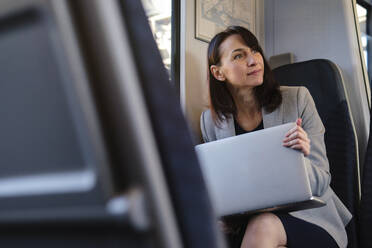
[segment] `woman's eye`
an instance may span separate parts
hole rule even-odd
[[[242,54],[238,54],[234,56],[234,60],[239,59],[243,57]]]

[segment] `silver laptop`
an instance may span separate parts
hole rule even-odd
[[[305,166],[303,153],[283,146],[282,142],[287,132],[297,124],[291,123],[282,125],[215,141],[199,145],[195,147],[206,183],[218,216],[224,216],[244,213],[279,210],[288,212],[303,209],[323,206],[324,202],[317,198],[312,196],[310,185]]]

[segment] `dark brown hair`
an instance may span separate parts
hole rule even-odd
[[[274,79],[273,74],[264,56],[262,49],[259,44],[257,38],[248,30],[239,26],[231,26],[223,31],[215,35],[209,44],[208,49],[208,76],[211,108],[214,121],[217,124],[231,115],[236,116],[237,112],[237,109],[226,83],[218,80],[212,74],[210,69],[211,65],[220,65],[221,54],[219,49],[224,40],[225,40],[230,36],[235,34],[240,35],[247,46],[254,50],[259,52],[262,55],[264,63],[264,67],[263,84],[260,85],[254,88],[254,94],[258,103],[260,108],[264,108],[269,113],[273,112],[282,102],[282,97],[278,82]]]

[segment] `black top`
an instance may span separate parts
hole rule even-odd
[[[242,128],[234,118],[234,123],[236,135],[238,135],[252,132],[257,131],[263,129],[264,129],[263,124],[263,119],[260,123],[256,128],[250,131],[247,131]]]

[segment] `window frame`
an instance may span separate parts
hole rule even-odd
[[[171,82],[175,89],[177,94],[177,97],[180,98],[180,17],[181,13],[180,0],[172,0],[171,26],[171,34],[172,38],[171,43]]]

